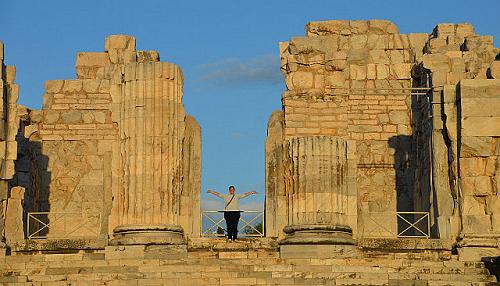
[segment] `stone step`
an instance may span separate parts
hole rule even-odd
[[[170,260],[150,259],[121,259],[107,260],[102,256],[92,259],[76,259],[76,257],[68,257],[60,256],[52,257],[48,254],[45,260],[34,261],[24,256],[14,256],[6,258],[5,261],[0,261],[0,265],[6,265],[12,268],[25,268],[31,265],[49,266],[50,265],[67,265],[68,262],[77,263],[80,265],[138,265],[147,264],[168,265],[191,265],[195,264],[204,265],[212,265],[215,263],[222,265],[230,265],[234,264],[243,265],[278,265],[282,264],[297,265],[330,265],[339,268],[352,265],[376,267],[414,267],[437,268],[441,267],[460,268],[484,268],[484,264],[479,262],[443,261],[438,262],[420,261],[405,261],[383,260],[369,260],[361,259],[357,260],[347,259],[343,260],[337,259],[299,259],[281,259],[277,258],[255,259],[220,259],[216,258],[194,259],[190,258],[186,259],[174,259]]]
[[[132,272],[167,272],[171,271],[182,272],[205,271],[205,272],[216,271],[253,271],[257,272],[262,271],[285,272],[314,272],[341,273],[345,272],[370,273],[402,273],[425,274],[489,274],[488,270],[484,268],[455,268],[442,266],[421,268],[415,267],[398,267],[394,268],[386,267],[358,266],[359,265],[343,266],[319,265],[293,265],[287,264],[265,265],[248,265],[230,264],[222,265],[215,263],[208,265],[189,263],[160,265],[152,264],[144,264],[138,263],[134,266],[128,265],[107,265],[105,261],[94,261],[91,263],[83,263],[84,261],[74,261],[70,267],[65,267],[67,263],[61,266],[62,263],[53,263],[50,265],[14,265],[17,267],[12,267],[12,265],[6,265],[5,270],[15,272],[24,275],[49,274],[70,274],[104,272],[121,272],[125,270]]]
[[[180,259],[136,258],[127,254],[115,253],[109,257],[105,252],[90,253],[21,255],[10,256],[0,260],[0,285],[159,285],[330,285],[387,285],[412,286],[433,285],[438,286],[451,285],[486,286],[495,281],[495,277],[490,275],[483,263],[458,261],[454,258],[447,260],[413,260],[381,258],[313,259],[282,259],[271,256],[248,258],[243,257],[237,258],[222,258],[212,255],[210,251],[199,251],[198,256],[193,255]]]
[[[45,277],[31,277],[30,280],[8,280],[1,281],[2,285],[87,285],[188,285],[378,285],[419,286],[423,285],[434,286],[488,286],[499,285],[499,283],[481,282],[468,282],[461,279],[457,280],[438,281],[434,280],[391,280],[379,278],[337,278],[333,279],[312,277],[312,278],[303,277],[285,278],[253,277],[178,277],[160,278],[156,277],[144,278],[123,275],[103,276],[99,276],[91,277],[86,275],[80,276],[71,276],[67,277],[53,275]]]
[[[100,271],[95,269],[86,273],[72,273],[74,268],[67,269],[61,268],[56,271],[49,271],[45,274],[8,276],[0,277],[0,282],[17,282],[34,281],[38,282],[49,281],[84,280],[93,281],[112,280],[116,279],[123,280],[139,279],[178,278],[184,278],[188,279],[197,278],[262,278],[266,279],[283,278],[294,278],[336,280],[355,279],[381,281],[407,279],[437,281],[464,281],[487,282],[496,282],[494,276],[483,274],[484,275],[458,274],[415,274],[407,276],[401,273],[377,273],[349,272],[340,273],[336,272],[294,272],[290,271],[284,272],[254,271],[232,271],[228,270],[207,272],[203,271],[159,271],[145,272],[129,271],[132,269],[126,269],[110,271]]]

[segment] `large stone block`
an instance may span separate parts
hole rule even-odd
[[[472,98],[470,97],[462,98],[461,103],[462,113],[462,117],[464,118],[477,116],[482,117],[500,117],[500,89],[499,91],[498,97],[480,97]]]
[[[400,64],[395,64],[390,66],[391,72],[391,74],[394,74],[397,79],[410,79],[411,77],[411,64],[407,63],[398,63]]]
[[[389,119],[392,124],[409,124],[410,122],[410,117],[408,112],[406,111],[390,111],[389,114]]]
[[[485,257],[496,257],[500,256],[500,250],[499,248],[491,247],[485,248],[487,247],[464,247],[458,249],[458,257],[459,261],[474,261],[478,262],[483,260],[482,259]]]
[[[5,78],[8,83],[13,83],[15,81],[16,73],[16,67],[14,66],[5,66]]]
[[[455,33],[455,25],[451,23],[439,23],[434,29],[433,33],[435,37],[441,38],[445,38],[449,36],[453,36]]]
[[[485,174],[487,159],[488,158],[476,157],[472,157],[470,158],[461,158],[460,161],[461,167],[461,171],[463,176],[471,176],[469,177],[481,176]]]
[[[313,73],[309,72],[305,72],[299,71],[298,72],[292,73],[287,77],[287,86],[289,90],[299,89],[308,89],[313,87],[314,82],[314,78]]]
[[[466,37],[475,35],[475,31],[473,25],[469,23],[461,23],[455,25],[455,34],[460,37]]]
[[[76,61],[76,66],[100,67],[104,67],[104,66],[109,64],[110,62],[109,58],[108,53],[102,52],[81,52],[77,54]]]
[[[136,52],[132,50],[120,49],[114,49],[107,52],[109,53],[110,61],[115,64],[117,63],[121,64],[132,63],[137,61],[137,54]]]
[[[489,67],[489,76],[494,79],[500,79],[500,61],[496,60],[492,62]]]
[[[466,233],[470,234],[485,233],[491,233],[491,219],[490,215],[465,215],[463,218],[463,232]]]
[[[144,62],[157,62],[160,60],[159,53],[156,51],[137,51],[137,62],[141,63]]]
[[[495,80],[488,79],[465,79],[460,81],[460,94],[463,101],[466,98],[500,98],[500,79],[493,79]]]
[[[463,136],[462,139],[461,152],[460,157],[486,157],[492,155],[494,147],[492,137],[481,137],[467,136]]]
[[[478,117],[467,117],[462,120],[462,135],[467,136],[500,136],[500,116],[494,117],[476,116]]]
[[[406,35],[408,36],[408,37],[411,49],[421,54],[423,51],[425,44],[427,41],[429,37],[429,35],[425,33],[414,33]]]
[[[135,51],[136,47],[136,41],[135,37],[127,35],[111,35],[106,38],[105,45],[105,51],[108,52],[111,50],[116,49],[120,49],[132,51]]]
[[[399,30],[396,25],[391,22],[387,20],[369,20],[369,33],[380,34],[398,34]]]
[[[7,241],[24,240],[24,232],[23,215],[24,211],[23,208],[23,204],[25,189],[22,187],[13,187],[10,191],[10,195],[7,201],[6,209],[5,214],[5,234]]]
[[[64,80],[49,80],[45,81],[45,91],[48,93],[56,93],[60,92],[64,84]]]
[[[78,80],[66,80],[64,81],[64,85],[62,91],[65,93],[73,93],[81,91],[83,88],[83,80],[76,79]]]
[[[311,22],[306,25],[306,32],[308,36],[313,35],[348,35],[352,34],[351,28],[348,20],[331,20],[329,21],[323,21]]]
[[[446,72],[450,69],[449,57],[443,54],[439,53],[435,54],[426,54],[422,56],[422,61],[423,67],[432,71],[443,70]]]
[[[360,253],[356,246],[348,245],[281,245],[280,248],[280,258],[284,259],[303,258],[315,258],[319,259],[338,258],[340,257],[345,258],[350,258],[359,257]]]

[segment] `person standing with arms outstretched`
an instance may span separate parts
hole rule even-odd
[[[239,195],[235,194],[235,187],[231,185],[229,188],[229,195],[224,195],[209,189],[207,192],[208,193],[212,194],[224,199],[225,203],[224,214],[224,218],[226,222],[227,228],[227,232],[228,240],[233,242],[237,240],[238,227],[238,223],[240,218],[240,212],[238,203],[241,198],[244,198],[257,193],[256,191],[249,192]]]

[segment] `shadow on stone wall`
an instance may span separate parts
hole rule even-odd
[[[500,281],[500,257],[496,256],[498,257],[484,257],[480,260],[485,264],[485,267],[489,270],[490,274],[495,276],[498,281]]]
[[[414,211],[413,199],[414,177],[416,162],[416,153],[413,148],[413,136],[401,135],[400,135],[389,138],[388,145],[395,150],[394,157],[394,165],[396,176],[397,212],[406,211]]]
[[[413,147],[413,136],[403,135],[390,137],[388,143],[389,147],[395,150],[394,155],[394,165],[396,180],[396,189],[397,203],[396,212],[411,212],[415,210],[414,205],[414,184],[415,186],[414,178],[416,162],[416,153]],[[409,225],[401,219],[397,219],[398,227],[398,234],[404,232],[403,235],[416,235],[415,231],[412,229],[404,231]],[[411,222],[419,218],[412,215],[403,215],[403,217]]]
[[[21,186],[25,188],[23,208],[23,220],[25,237],[28,237],[28,212],[50,212],[50,206],[49,199],[51,174],[48,170],[48,164],[49,158],[42,154],[42,143],[39,141],[30,141],[20,132],[16,139],[18,143],[18,154],[15,163],[16,172],[14,178],[11,182],[11,186]],[[44,226],[35,220],[31,219],[29,232],[32,233]],[[35,217],[45,224],[49,224],[49,219],[47,215],[38,215]],[[48,228],[45,228],[36,234],[43,236],[48,234]]]

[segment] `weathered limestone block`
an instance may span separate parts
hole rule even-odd
[[[5,79],[7,83],[14,83],[16,76],[16,67],[14,66],[5,66]]]
[[[15,67],[11,66],[5,66],[3,60],[3,44],[1,44],[1,50],[2,58],[0,61],[0,67],[5,73],[1,72],[0,85],[0,93],[1,97],[0,104],[0,154],[0,180],[8,180],[13,178],[15,172],[14,167],[14,162],[17,158],[17,149],[16,136],[19,128],[18,109],[17,101],[19,96],[19,87],[14,83],[16,71]],[[0,198],[1,201],[7,198],[4,198]]]
[[[283,238],[282,228],[287,224],[288,217],[287,214],[287,198],[284,191],[283,159],[284,119],[282,111],[274,111],[271,116],[268,122],[266,144],[266,197],[265,206],[266,216],[265,214],[266,234],[267,237],[274,237]]]
[[[102,68],[110,63],[110,61],[108,53],[102,52],[82,52],[77,54],[76,62],[76,66],[77,78],[82,79],[91,79],[96,78],[98,70]]]
[[[136,45],[136,41],[135,37],[127,35],[111,35],[106,38],[104,51],[108,52],[114,49],[122,49],[131,51],[135,51]]]
[[[303,72],[299,71],[297,72],[291,73],[287,78],[286,84],[287,83],[288,90],[293,90],[297,89],[298,90],[309,89],[314,87],[314,77],[313,73],[309,72]]]
[[[105,50],[109,55],[111,63],[118,64],[123,64],[132,62],[136,62],[137,58],[136,47],[136,38],[128,35],[111,35],[106,38],[105,46]]]
[[[25,194],[25,189],[22,187],[14,187],[10,190],[10,194],[6,204],[5,223],[5,237],[8,242],[13,241],[20,240],[24,239],[23,208],[23,202]]]
[[[489,67],[489,76],[494,79],[500,79],[500,61],[496,60],[492,62]]]
[[[500,103],[498,99],[494,97],[487,98],[479,97],[473,98],[464,98],[461,100],[462,114],[464,118],[471,117],[496,117],[500,116]],[[499,95],[500,98],[500,92]]]
[[[62,90],[63,93],[74,93],[82,91],[83,87],[83,80],[77,79],[75,80],[65,80],[64,83]]]
[[[45,81],[45,91],[48,93],[59,93],[61,90],[64,84],[64,80],[49,80]]]
[[[346,225],[347,195],[347,185],[346,181],[347,167],[347,144],[345,140],[339,138],[323,136],[311,136],[294,138],[287,140],[284,147],[285,157],[285,191],[289,199],[288,212],[288,226],[283,229],[286,234],[283,244],[353,244],[352,235],[352,229]]]
[[[460,83],[461,98],[489,98],[493,97],[494,98],[499,96],[500,80],[475,79],[463,79]]]
[[[180,206],[180,224],[188,237],[200,237],[200,203],[201,181],[201,143],[201,128],[193,116],[186,116],[186,127],[185,136],[183,140],[183,181]]]
[[[400,33],[398,29],[392,22],[385,20],[354,20],[350,21],[346,20],[330,20],[328,21],[323,21],[311,22],[306,25],[306,31],[308,36],[342,35],[345,36],[361,34],[395,34]]]
[[[349,35],[352,33],[350,28],[349,21],[337,20],[329,20],[331,21],[311,22],[306,25],[307,35],[329,35],[333,34],[344,35]]]
[[[493,49],[494,48],[493,43],[493,36],[481,36],[473,35],[475,36],[470,36],[466,37],[464,42],[463,49],[465,51],[469,51]]]
[[[500,103],[500,80],[482,80],[477,79],[473,80],[462,80],[460,83],[460,94],[462,102],[462,134],[465,136],[496,136],[500,135],[500,115],[499,111]]]
[[[391,70],[391,74],[395,74],[393,75],[398,79],[410,79],[411,71],[411,64],[403,63],[399,63],[401,64],[396,64],[391,66],[390,68]]]
[[[464,158],[475,157],[487,157],[491,155],[494,148],[493,141],[491,137],[483,137],[463,136],[462,139],[461,152],[460,156]]]
[[[108,52],[111,63],[116,64],[121,64],[132,63],[137,61],[137,55],[135,51],[134,50],[122,49],[113,49]]]
[[[159,55],[160,54],[156,51],[138,51],[136,52],[137,58],[137,62],[141,63],[142,62],[157,62],[160,60]]]

